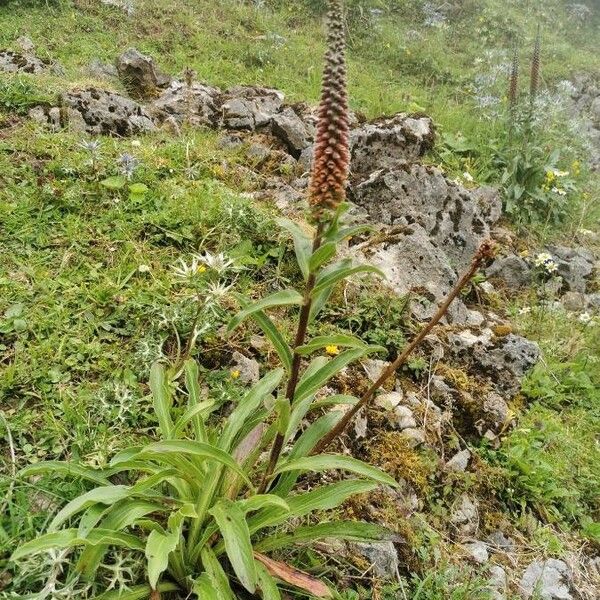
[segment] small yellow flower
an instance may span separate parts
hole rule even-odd
[[[579,176],[581,172],[581,164],[579,160],[574,160],[571,166],[571,170],[575,176]]]
[[[197,273],[201,273],[199,274],[206,272],[206,266],[201,264],[197,268]]]
[[[237,379],[239,378],[241,373],[240,372],[239,370],[232,370],[230,374],[232,379]]]
[[[340,351],[338,346],[336,345],[327,345],[325,348],[327,354],[334,356],[335,355],[339,354]]]

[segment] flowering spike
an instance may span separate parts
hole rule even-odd
[[[519,60],[518,49],[515,47],[511,69],[510,77],[509,92],[508,96],[509,100],[509,105],[512,111],[514,110],[517,104],[518,96],[519,64]]]
[[[538,25],[538,29],[535,42],[531,65],[530,92],[530,99],[532,103],[535,101],[539,88],[540,84],[541,49],[541,37],[540,28]]]
[[[322,220],[324,211],[333,210],[345,199],[345,190],[348,177],[350,157],[349,146],[349,125],[348,102],[346,84],[345,35],[343,19],[343,0],[329,0],[327,49],[322,82],[322,93],[318,113],[318,121],[313,164],[309,189],[309,201],[314,217],[317,221]]]

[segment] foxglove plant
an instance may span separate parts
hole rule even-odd
[[[234,407],[226,418],[221,415],[222,400],[202,391],[197,363],[190,359],[169,368],[157,362],[151,369],[150,384],[160,439],[147,445],[128,448],[117,454],[106,469],[94,470],[77,463],[54,462],[31,465],[21,472],[22,477],[48,473],[75,476],[97,485],[69,503],[55,515],[47,533],[15,550],[13,560],[47,549],[81,548],[75,571],[92,580],[110,547],[124,547],[145,555],[148,582],[124,592],[109,591],[97,597],[102,600],[159,599],[162,592],[196,596],[204,600],[235,600],[239,588],[268,600],[280,600],[279,581],[317,597],[332,597],[327,585],[266,554],[280,549],[326,537],[356,540],[382,540],[391,533],[378,525],[352,521],[338,521],[282,528],[290,520],[298,521],[313,512],[334,509],[355,494],[370,492],[381,484],[398,486],[391,476],[352,457],[322,452],[343,432],[358,410],[368,404],[388,377],[400,366],[447,310],[453,300],[491,251],[485,243],[432,321],[360,399],[344,394],[315,399],[321,390],[348,365],[383,348],[368,345],[351,335],[308,336],[308,332],[337,284],[354,274],[380,272],[370,265],[355,265],[350,258],[335,260],[338,244],[365,228],[343,226],[350,153],[342,0],[330,0],[328,41],[314,159],[309,190],[310,216],[316,228],[311,236],[292,220],[279,221],[293,238],[296,258],[305,285],[302,292],[286,288],[254,302],[238,295],[242,309],[227,325],[230,333],[250,318],[260,327],[276,351],[282,366],[266,373],[241,399],[231,398]],[[296,334],[290,345],[267,312],[274,308],[298,310]],[[313,486],[309,492],[296,484],[303,472],[343,471],[356,478],[337,477],[333,483]],[[229,268],[226,258],[197,257],[216,270]],[[321,408],[328,405],[336,408],[323,414]],[[345,414],[339,406],[352,406]]]
[[[15,550],[13,561],[46,550],[80,548],[75,569],[84,579],[93,580],[103,559],[111,547],[122,547],[145,555],[148,582],[124,592],[109,591],[97,597],[104,600],[129,598],[157,600],[162,592],[178,592],[212,600],[234,600],[239,587],[269,600],[281,598],[276,581],[298,587],[316,597],[332,597],[326,585],[264,554],[297,543],[333,536],[355,540],[382,539],[390,533],[379,526],[357,522],[336,522],[298,527],[289,532],[272,529],[317,510],[334,509],[354,494],[368,492],[380,484],[397,485],[386,473],[350,457],[333,455],[309,456],[315,445],[342,415],[337,410],[323,415],[301,432],[306,415],[322,405],[314,400],[320,389],[346,365],[381,348],[371,347],[351,336],[316,337],[306,343],[307,328],[329,297],[334,286],[353,273],[375,271],[373,267],[352,265],[347,259],[325,266],[335,257],[337,243],[357,230],[340,226],[349,162],[347,101],[345,87],[344,35],[341,0],[330,0],[328,47],[315,155],[309,197],[316,233],[312,240],[292,222],[283,222],[294,238],[297,258],[305,283],[304,294],[288,288],[252,304],[240,297],[243,310],[230,321],[229,331],[251,317],[262,327],[279,354],[283,367],[268,372],[237,403],[227,418],[218,418],[222,400],[204,396],[199,381],[199,367],[193,359],[169,368],[157,362],[151,369],[150,384],[160,441],[118,452],[106,469],[93,469],[77,463],[54,462],[31,465],[20,474],[24,477],[48,473],[78,477],[97,486],[67,504],[54,517],[47,533]],[[298,329],[290,347],[264,310],[275,307],[299,306]],[[340,470],[359,477],[323,485],[308,492],[297,489],[296,482],[303,472]],[[218,272],[231,267],[226,257],[205,255],[197,259]],[[331,358],[317,356],[302,370],[304,359],[332,345],[349,348]],[[186,410],[175,410],[179,377],[184,378]],[[336,405],[355,400],[344,395],[329,399]],[[122,166],[136,166],[128,156]],[[184,276],[190,269],[178,267]],[[260,460],[266,450],[269,458]]]

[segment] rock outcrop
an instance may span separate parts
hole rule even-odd
[[[386,274],[388,284],[400,294],[415,292],[421,299],[413,304],[413,313],[420,318],[430,318],[439,303],[456,282],[459,272],[469,264],[473,255],[483,240],[489,237],[491,227],[500,217],[501,202],[497,194],[489,189],[471,191],[447,179],[439,169],[418,164],[398,161],[397,167],[377,170],[351,190],[351,199],[366,211],[371,221],[393,227],[389,241],[365,253],[368,259]],[[450,315],[455,322],[467,320],[466,309],[459,301],[452,308]],[[383,153],[383,162],[389,162],[389,148]],[[422,137],[415,145],[419,150],[424,142]],[[376,159],[373,154],[368,157],[371,164]]]
[[[129,136],[153,130],[155,126],[150,116],[142,106],[136,102],[114,93],[94,88],[75,90],[62,94],[60,98],[61,111],[68,126],[75,130],[89,133],[93,135],[108,135]]]
[[[156,66],[152,58],[139,52],[136,48],[130,48],[119,56],[116,62],[116,67],[118,75],[128,92],[133,98],[140,99],[147,99],[152,97],[156,94],[158,89],[166,87],[171,83],[171,77],[161,72]]]

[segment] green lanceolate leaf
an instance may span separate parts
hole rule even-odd
[[[77,477],[102,485],[108,485],[111,483],[104,474],[100,471],[75,463],[55,461],[48,461],[30,465],[19,471],[19,476],[24,477],[39,475],[52,474],[63,476]]]
[[[110,591],[95,597],[95,600],[147,600],[153,591],[149,585],[138,585],[125,590],[123,589]],[[169,582],[158,584],[158,592],[167,594],[179,590],[179,588],[176,584]]]
[[[321,292],[331,287],[340,281],[352,275],[360,273],[374,273],[382,277],[385,277],[384,273],[379,269],[371,265],[346,266],[341,262],[339,268],[338,268],[323,276],[317,279],[316,284],[310,295],[314,298]]]
[[[219,447],[226,451],[230,451],[233,443],[236,437],[246,423],[248,419],[264,400],[268,396],[277,388],[284,374],[284,369],[277,369],[268,373],[258,382],[249,391],[240,401],[228,419],[224,430],[219,440]]]
[[[189,359],[184,362],[185,383],[188,394],[188,411],[186,411],[187,418],[192,420],[196,441],[203,442],[208,442],[204,424],[205,415],[209,412],[208,407],[215,404],[212,402],[201,402],[201,392],[199,382],[199,372],[198,365],[195,360]],[[177,437],[180,430],[176,425],[175,437]],[[206,409],[200,409],[203,405]],[[179,427],[182,426],[178,421]]]
[[[179,540],[179,531],[173,531],[165,534],[155,530],[149,534],[145,549],[145,555],[147,560],[148,578],[151,588],[156,589],[158,581],[163,572],[168,568],[169,556],[177,547]]]
[[[107,510],[109,510],[106,506],[99,504],[94,504],[85,511],[80,520],[78,530],[78,537],[85,538],[91,529],[95,527],[103,517]]]
[[[321,486],[312,491],[303,493],[288,497],[288,503],[290,514],[295,517],[301,517],[309,514],[317,510],[331,510],[339,506],[352,496],[369,492],[377,488],[379,484],[373,481],[357,479],[355,480],[347,480]]]
[[[296,348],[296,353],[303,355],[307,355],[327,347],[328,346],[339,346],[353,348],[365,348],[368,346],[361,340],[353,335],[337,335],[319,336],[312,339],[305,344]]]
[[[193,421],[196,441],[206,442],[206,435],[204,427],[204,419],[215,409],[217,405],[215,401],[210,400],[202,402],[189,408],[177,421],[174,426],[172,437],[176,439],[180,437],[189,423]]]
[[[244,588],[253,594],[256,590],[257,576],[249,530],[246,522],[244,513],[238,504],[226,499],[222,499],[209,511],[214,517],[223,538],[226,552],[233,569]]]
[[[288,231],[292,236],[294,243],[295,252],[298,265],[305,280],[308,279],[309,273],[309,262],[311,255],[313,242],[309,236],[295,223],[289,219],[281,218],[276,221],[280,226]]]
[[[233,458],[226,452],[214,446],[200,442],[188,440],[168,440],[163,442],[158,442],[150,444],[144,448],[142,456],[156,456],[159,460],[161,455],[167,454],[184,455],[190,455],[209,460],[213,460],[218,462],[231,469],[243,478],[248,485],[252,485],[247,476],[240,468]]]
[[[333,257],[336,253],[336,242],[327,242],[319,247],[311,256],[309,262],[309,271],[313,273],[317,272],[319,268]]]
[[[293,532],[286,534],[275,534],[263,540],[256,545],[257,549],[261,551],[270,551],[299,543],[305,543],[320,539],[332,537],[338,539],[343,539],[353,541],[382,541],[394,537],[392,532],[378,525],[353,521],[343,521],[339,522],[323,523],[316,525],[296,528]]]
[[[303,297],[296,290],[290,289],[286,289],[272,294],[261,300],[250,305],[241,311],[229,321],[227,330],[230,332],[240,325],[246,318],[259,311],[269,308],[280,306],[299,305],[303,303]]]
[[[111,485],[109,486],[102,486],[94,489],[74,499],[59,511],[50,524],[48,528],[49,531],[56,531],[58,527],[71,517],[81,511],[95,504],[110,505],[115,503],[127,497],[130,493],[130,487],[122,485]]]
[[[288,458],[291,459],[307,456],[312,450],[319,440],[333,428],[337,423],[343,414],[338,411],[330,411],[309,425],[299,438],[295,441]],[[293,487],[298,478],[301,473],[300,471],[290,471],[281,475],[275,487],[272,492],[282,497],[286,497]]]
[[[236,600],[229,583],[229,579],[219,562],[214,553],[209,547],[205,546],[201,552],[201,558],[202,564],[212,584],[214,590],[217,592],[219,600]]]
[[[66,529],[59,531],[45,534],[37,538],[18,547],[12,555],[10,560],[14,561],[33,554],[57,548],[67,548],[76,545],[76,541],[82,538],[78,538],[78,529]],[[81,543],[85,543],[83,539]]]
[[[278,526],[291,518],[300,518],[317,510],[332,510],[344,503],[347,499],[355,495],[369,492],[378,487],[378,483],[372,481],[356,479],[343,481],[321,486],[309,492],[302,493],[287,497],[288,509],[287,513],[282,511],[276,506],[268,507],[248,519],[248,525],[252,534],[266,527]]]
[[[283,365],[289,373],[291,369],[293,357],[291,348],[285,340],[271,319],[262,311],[257,311],[252,314],[252,318],[257,322],[261,329],[271,342],[277,353]]]
[[[379,469],[356,459],[351,457],[338,455],[325,454],[288,460],[276,468],[275,474],[296,470],[303,471],[321,472],[329,470],[343,470],[358,474],[384,484],[394,487],[398,487],[397,482],[391,477]]]
[[[29,555],[53,549],[65,549],[71,547],[90,544],[91,545],[110,545],[121,546],[137,550],[142,550],[144,546],[137,536],[99,528],[90,530],[86,538],[82,538],[78,537],[78,530],[73,528],[48,533],[22,545],[13,553],[11,560],[17,560]]]
[[[171,439],[173,428],[173,423],[171,418],[172,396],[171,390],[167,379],[165,366],[159,362],[155,362],[151,367],[149,383],[153,398],[154,408],[159,424],[161,434],[164,439]]]
[[[143,449],[145,447],[140,445],[141,446],[134,446],[126,448],[116,453],[110,461],[110,466],[115,467],[122,463],[128,463],[133,460],[136,459]]]
[[[208,574],[204,573],[193,582],[192,591],[200,600],[220,600],[220,597],[212,582]]]
[[[333,359],[329,361],[315,373],[308,376],[304,376],[299,383],[294,398],[294,403],[301,401],[302,399],[315,393],[328,381],[350,363],[364,356],[369,352],[369,348],[355,348],[346,351],[340,354]]]
[[[289,512],[289,507],[286,501],[282,498],[273,494],[260,494],[249,497],[248,499],[237,502],[244,513],[257,511],[269,507],[273,507],[286,512]]]
[[[280,397],[276,402],[275,406],[275,410],[277,415],[277,430],[280,435],[285,435],[288,428],[290,424],[291,410],[291,406],[289,400],[284,397]]]
[[[166,507],[159,504],[146,501],[128,498],[108,508],[101,523],[101,528],[109,530],[119,531],[134,524],[137,520],[142,518],[151,513],[158,513],[166,510]],[[83,550],[75,568],[84,575],[87,579],[92,579],[101,561],[109,546],[96,545],[87,547]]]
[[[261,562],[256,562],[257,573],[258,577],[258,586],[260,589],[262,600],[281,600],[281,596],[275,580],[269,573],[265,566]]]
[[[333,287],[330,287],[323,290],[314,296],[312,300],[309,316],[309,323],[313,323],[316,318],[321,311],[326,305],[333,291]]]

